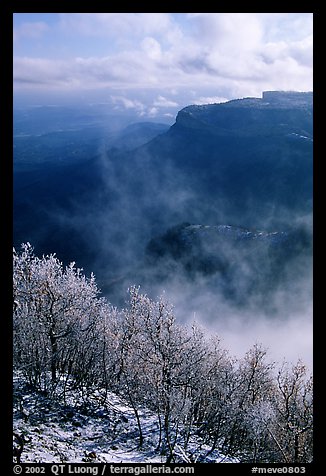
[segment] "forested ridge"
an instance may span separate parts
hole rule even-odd
[[[191,326],[180,325],[172,305],[164,295],[154,300],[146,295],[136,286],[129,287],[125,308],[113,307],[101,294],[97,286],[95,276],[86,277],[74,262],[65,267],[54,254],[36,256],[31,245],[27,243],[13,253],[13,280],[14,372],[22,375],[28,387],[56,401],[67,401],[71,392],[81,392],[86,406],[96,394],[98,405],[106,406],[112,394],[120,395],[133,410],[137,423],[139,449],[143,446],[148,435],[144,431],[141,409],[145,407],[155,414],[159,430],[156,450],[170,462],[199,462],[193,443],[195,437],[199,446],[208,448],[200,457],[202,462],[218,448],[226,456],[236,457],[240,462],[312,462],[312,377],[303,362],[272,362],[263,346],[257,343],[241,358],[236,358],[222,347],[219,336],[211,336],[195,323]]]

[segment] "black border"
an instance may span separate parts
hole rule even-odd
[[[1,418],[1,434],[4,433],[0,447],[0,460],[7,465],[12,461],[12,410],[13,406],[12,397],[12,279],[12,248],[13,238],[12,215],[13,206],[12,185],[13,180],[12,163],[13,149],[12,140],[13,128],[12,105],[12,66],[13,62],[12,29],[12,17],[7,7],[3,13],[1,5],[0,21],[2,56],[1,82],[2,86],[1,91],[1,139],[2,149],[0,163],[0,177],[1,231],[1,272],[2,276],[1,285],[1,318],[2,322],[0,348],[2,355],[0,369],[0,392],[3,412]]]
[[[76,6],[67,2],[21,1],[12,1],[10,5],[1,3],[0,10],[0,24],[2,52],[2,73],[1,124],[2,143],[6,144],[0,160],[0,201],[2,209],[2,234],[1,261],[2,273],[1,313],[4,332],[2,335],[1,350],[4,354],[0,368],[1,395],[2,407],[5,411],[5,417],[2,415],[0,427],[4,437],[0,446],[0,467],[8,464],[8,473],[4,469],[3,474],[12,474],[12,445],[11,441],[12,425],[12,292],[12,251],[13,235],[12,230],[13,198],[12,185],[13,181],[12,164],[13,149],[12,140],[13,111],[12,106],[13,99],[12,80],[13,58],[12,29],[12,18],[14,12],[45,12],[76,11]],[[323,284],[323,277],[320,265],[321,240],[323,235],[322,215],[323,205],[321,193],[323,176],[323,160],[319,148],[322,142],[323,124],[320,86],[319,82],[322,77],[321,62],[322,49],[321,34],[323,23],[320,8],[311,2],[303,10],[297,2],[292,6],[281,3],[279,10],[291,12],[309,12],[314,14],[314,103],[314,203],[313,211],[314,219],[314,371],[315,379],[314,392],[316,404],[314,412],[315,436],[314,463],[307,465],[307,474],[319,474],[318,466],[322,463],[322,450],[321,443],[323,439],[322,414],[323,377],[320,369],[323,368],[324,354],[319,351],[317,340],[322,338],[323,332],[319,326],[323,316],[318,292]],[[188,1],[180,0],[176,2],[164,2],[161,7],[157,4],[150,9],[166,12],[201,11],[210,12],[216,9],[212,3],[195,5]],[[110,2],[107,6],[112,12],[133,12],[135,7],[141,11],[148,11],[148,3],[119,4]],[[239,464],[231,464],[217,467],[219,474],[227,474],[229,470],[238,474]],[[92,11],[102,11],[106,4],[97,1],[91,3]],[[264,5],[258,2],[255,6],[246,5],[250,11],[264,11]],[[251,465],[241,463],[241,474],[251,474]],[[258,467],[283,467],[288,465],[258,465]],[[278,11],[278,5],[273,2],[273,9]],[[81,5],[81,10],[88,10],[87,5]],[[198,464],[194,473],[198,474]],[[230,5],[217,5],[222,8]],[[206,462],[204,470],[209,469]]]

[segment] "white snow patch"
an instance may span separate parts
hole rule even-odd
[[[157,449],[158,435],[159,431],[156,416],[146,409],[140,410],[144,440],[143,446],[139,448],[137,424],[133,410],[120,397],[113,393],[109,393],[105,404],[90,405],[82,406],[83,401],[78,399],[78,395],[72,395],[64,401],[54,400],[28,389],[21,377],[15,375],[14,382],[15,389],[13,420],[13,432],[23,436],[25,442],[21,458],[21,463],[84,463],[88,462],[99,463],[163,463],[167,460]],[[223,456],[217,451],[210,455],[209,462],[238,462],[238,460]],[[183,462],[187,462],[187,458],[182,449],[177,447],[176,452]],[[210,448],[201,445],[202,455]],[[194,439],[193,448],[198,448],[198,443]]]

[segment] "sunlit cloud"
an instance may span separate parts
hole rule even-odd
[[[114,105],[122,106],[122,108],[127,110],[131,109],[135,110],[139,112],[143,112],[145,109],[145,105],[140,102],[140,101],[136,100],[132,100],[128,98],[121,96],[111,96],[111,99]]]
[[[193,101],[199,105],[204,97],[229,99],[253,95],[260,96],[262,91],[277,89],[308,91],[313,89],[312,59],[313,53],[312,28],[312,14],[214,13],[169,14],[165,13],[63,13],[54,15],[51,27],[40,13],[38,21],[30,22],[28,14],[19,14],[19,22],[15,27],[15,38],[24,38],[24,42],[16,41],[14,64],[14,83],[16,91],[32,90],[41,87],[50,94],[54,89],[68,92],[72,90],[113,90],[123,89],[133,99],[136,91],[155,91],[153,100],[153,94],[141,98],[147,107],[163,107],[183,105],[191,90],[198,91]],[[42,44],[38,43],[36,56],[35,39],[42,37]],[[169,99],[173,92],[173,100]]]
[[[155,101],[154,101],[153,105],[157,107],[177,107],[178,105],[178,103],[174,101],[168,99],[160,95],[159,95]]]

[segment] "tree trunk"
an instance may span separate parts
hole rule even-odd
[[[143,444],[144,440],[141,424],[141,423],[138,410],[133,398],[132,391],[132,389],[130,389],[129,382],[127,381],[128,396],[136,418],[139,434],[139,443],[138,447],[141,448]]]
[[[54,334],[53,330],[52,329],[50,333],[51,353],[51,379],[52,383],[55,383],[57,378],[57,357],[58,347],[57,338]]]
[[[294,461],[295,463],[299,462],[299,436],[296,432],[295,436],[294,449]]]

